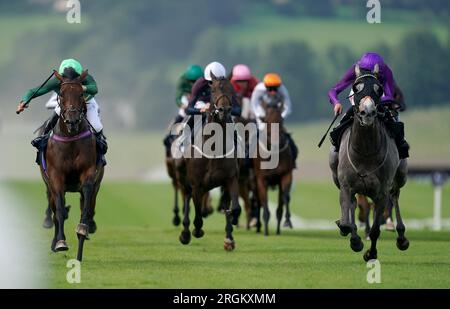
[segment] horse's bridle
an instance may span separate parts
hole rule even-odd
[[[212,99],[211,102],[214,108],[210,113],[212,115],[217,115],[220,111],[221,108],[218,108],[216,104],[221,99],[225,97],[229,102],[231,108],[232,102],[232,98],[228,95],[223,93],[217,98],[215,98],[214,102]]]
[[[352,95],[354,98],[354,95],[360,92],[355,92],[355,85],[357,85],[362,78],[366,78],[367,77],[375,79],[378,86],[382,94],[384,92],[383,87],[378,78],[375,74],[370,73],[366,73],[356,78],[352,85],[353,94]],[[362,120],[359,114],[359,101],[357,102],[354,101],[354,107],[353,105],[355,119],[362,125],[363,125]],[[379,101],[381,100],[377,99],[379,100],[374,100],[376,108],[377,106],[378,108]],[[364,88],[360,90],[364,90]]]
[[[60,93],[57,97],[57,103],[61,111],[60,114],[61,119],[62,119],[65,124],[68,124],[70,122],[66,119],[65,114],[67,112],[77,112],[79,113],[79,117],[76,121],[77,124],[81,123],[85,118],[86,116],[86,101],[83,94],[83,106],[77,109],[72,107],[68,109],[66,109],[61,105],[60,98]],[[68,84],[75,84],[80,85],[82,86],[80,82],[72,81],[65,81],[67,82],[62,82],[60,86],[62,86]]]

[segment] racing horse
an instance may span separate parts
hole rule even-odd
[[[65,206],[65,192],[80,192],[80,201],[81,215],[80,222],[76,228],[78,239],[78,245],[77,260],[82,261],[84,241],[89,238],[89,233],[96,232],[96,225],[94,219],[96,199],[104,173],[104,167],[97,152],[96,139],[86,118],[86,103],[83,92],[82,82],[88,75],[87,69],[80,76],[72,78],[63,77],[58,72],[54,72],[55,76],[61,83],[58,103],[61,110],[58,121],[49,138],[47,146],[41,155],[40,171],[47,188],[47,194],[48,202],[53,213],[53,218],[55,233],[50,248],[55,252],[68,250],[68,246],[64,232],[64,222],[68,217],[68,210]]]
[[[224,134],[219,142],[222,142],[223,148],[225,153],[218,155],[211,155],[206,153],[195,144],[188,147],[194,154],[192,157],[185,158],[185,164],[187,181],[184,181],[185,186],[184,191],[188,193],[188,199],[191,195],[195,206],[194,230],[192,234],[197,238],[204,237],[202,213],[202,201],[205,195],[212,189],[218,187],[224,187],[227,193],[231,198],[231,210],[228,204],[225,210],[226,225],[225,229],[226,233],[224,244],[224,249],[228,251],[234,250],[235,246],[235,242],[232,234],[233,229],[232,225],[236,225],[241,211],[238,198],[239,196],[239,187],[238,183],[239,175],[239,169],[234,146],[232,151],[228,152],[228,145],[234,145],[234,138],[226,133],[227,124],[233,123],[231,116],[231,112],[234,90],[229,80],[225,78],[217,78],[211,73],[212,79],[211,86],[211,105],[207,113],[206,125],[212,124],[217,128],[219,126]],[[180,242],[185,245],[189,243],[191,238],[189,214],[189,203],[185,203],[184,206],[183,230],[179,238]],[[215,136],[209,133],[203,137],[202,146],[209,142]]]
[[[265,116],[261,119],[264,123],[267,137],[267,143],[265,143],[258,138],[258,154],[254,161],[254,169],[255,173],[259,205],[259,210],[257,216],[257,232],[260,232],[261,225],[260,218],[260,209],[263,208],[264,234],[269,236],[268,225],[270,214],[268,204],[268,191],[269,187],[277,186],[279,191],[278,202],[278,206],[276,211],[277,223],[277,234],[280,234],[280,228],[283,212],[283,206],[286,206],[285,222],[283,226],[292,228],[291,217],[289,206],[290,200],[290,191],[292,186],[293,178],[294,160],[289,142],[283,124],[283,119],[282,114],[284,107],[284,102],[277,96],[270,96],[270,102],[261,101],[261,104],[265,111]],[[278,156],[278,162],[274,168],[268,169],[262,168],[262,161],[275,155]],[[278,134],[272,139],[272,125],[279,124]]]
[[[357,228],[355,222],[355,213],[356,203],[355,194],[360,194],[370,197],[374,202],[375,206],[373,223],[369,233],[371,246],[363,256],[365,261],[378,258],[376,245],[380,234],[380,228],[384,211],[391,201],[396,211],[397,224],[396,229],[398,233],[397,246],[400,250],[406,250],[409,246],[409,242],[405,235],[405,229],[400,212],[399,201],[400,189],[406,184],[407,166],[407,160],[400,160],[397,148],[394,140],[390,135],[381,117],[386,110],[380,104],[383,88],[378,78],[379,66],[375,65],[374,70],[362,72],[359,66],[355,66],[356,79],[352,86],[354,94],[354,106],[355,118],[351,127],[347,128],[343,134],[339,153],[335,153],[333,148],[330,152],[330,166],[332,171],[334,183],[340,190],[341,219],[336,221],[342,236],[346,236],[351,233],[350,244],[353,251],[358,252],[362,250],[364,245],[357,233]]]

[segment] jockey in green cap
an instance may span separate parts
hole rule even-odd
[[[191,98],[191,92],[193,84],[201,77],[203,76],[203,69],[198,65],[190,65],[180,77],[178,80],[176,87],[176,96],[175,100],[178,107],[179,107],[178,114],[171,125],[173,125],[182,122],[186,115],[185,109],[186,109],[188,105]],[[164,144],[168,148],[170,148],[173,136],[169,134],[164,138]]]
[[[46,94],[53,91],[54,93],[46,105],[47,108],[54,109],[54,113],[50,119],[45,124],[43,134],[32,141],[33,146],[39,148],[48,138],[50,132],[56,124],[61,111],[57,100],[60,90],[60,85],[61,83],[55,76],[40,88],[36,87],[29,90],[22,98],[17,110],[19,113],[29,106],[25,103],[32,99]],[[87,112],[86,117],[92,128],[93,132],[97,138],[98,145],[102,153],[105,154],[107,150],[107,145],[106,140],[103,134],[103,126],[100,119],[99,111],[99,107],[94,97],[97,94],[98,90],[96,82],[92,76],[89,75],[83,80],[82,85],[84,92],[87,105]],[[80,62],[74,59],[67,59],[61,62],[58,72],[64,77],[75,78],[81,75],[83,68]]]

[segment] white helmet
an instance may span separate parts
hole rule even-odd
[[[211,73],[215,76],[218,77],[226,77],[226,71],[223,65],[218,62],[212,62],[206,66],[204,72],[204,78],[209,81],[211,81],[212,80]]]

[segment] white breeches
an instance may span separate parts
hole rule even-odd
[[[97,133],[103,130],[103,126],[101,122],[100,114],[100,110],[95,98],[91,98],[87,103],[87,113],[86,115],[87,119]],[[47,103],[46,106],[48,108],[53,108],[51,107],[55,105],[54,110],[59,116],[60,114],[60,108],[57,102],[57,97],[56,92]]]

